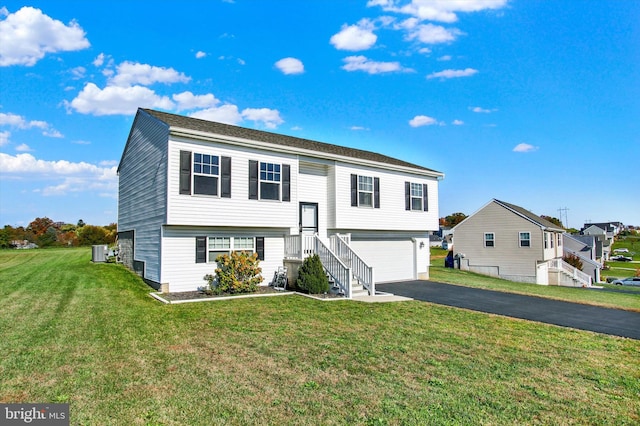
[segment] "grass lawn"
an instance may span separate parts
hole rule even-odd
[[[90,263],[90,249],[0,250],[0,402],[70,402],[72,424],[99,425],[333,424],[395,425],[400,424],[596,424],[627,425],[640,423],[640,341],[574,330],[418,302],[371,304],[348,301],[324,302],[298,296],[288,296],[174,305],[163,305],[148,296],[149,288],[121,265]]]

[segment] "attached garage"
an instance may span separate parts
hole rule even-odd
[[[412,238],[392,239],[377,239],[359,238],[352,234],[351,241],[351,246],[354,250],[363,260],[374,267],[375,279],[376,282],[384,282],[417,279],[418,275],[416,253],[416,243]],[[427,259],[428,257],[428,242],[426,246]]]

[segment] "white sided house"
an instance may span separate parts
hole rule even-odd
[[[576,286],[591,286],[592,280],[590,276],[563,261],[563,229],[519,206],[493,199],[479,210],[454,227],[453,240],[453,250],[459,261],[460,269],[466,270],[513,281],[549,285]]]
[[[288,267],[291,278],[304,257],[314,253],[318,254],[337,291],[351,297],[356,289],[375,295],[375,282],[429,278],[429,232],[438,229],[438,181],[444,177],[440,172],[376,153],[145,109],[138,109],[119,166],[118,240],[122,262],[143,277],[148,284],[165,292],[193,291],[205,285],[204,275],[214,273],[217,255],[239,250],[257,252],[266,285],[279,267]]]

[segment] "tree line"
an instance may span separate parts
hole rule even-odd
[[[85,246],[99,244],[111,244],[115,242],[117,233],[117,226],[114,222],[106,226],[100,226],[85,224],[82,218],[75,224],[54,221],[47,217],[35,218],[27,227],[13,227],[7,224],[0,231],[0,248],[38,247],[42,248],[51,247],[66,247]]]

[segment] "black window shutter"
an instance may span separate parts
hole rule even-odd
[[[380,208],[380,182],[379,178],[375,177],[374,178],[374,208]]]
[[[358,206],[358,178],[356,174],[351,174],[351,206]]]
[[[179,189],[179,193],[189,195],[191,194],[191,151],[180,151],[180,170]]]
[[[265,259],[265,255],[264,250],[265,250],[264,243],[264,237],[256,237],[256,251],[259,260],[263,260]]]
[[[286,164],[282,164],[282,201],[290,202],[290,165]]]
[[[411,210],[411,187],[410,182],[405,182],[405,210]]]
[[[231,198],[231,158],[222,156],[221,159],[221,198]]]
[[[206,237],[196,237],[196,263],[206,263]]]
[[[258,199],[258,161],[253,160],[249,160],[249,199]]]
[[[423,184],[423,209],[424,211],[428,211],[428,186],[427,184]]]

